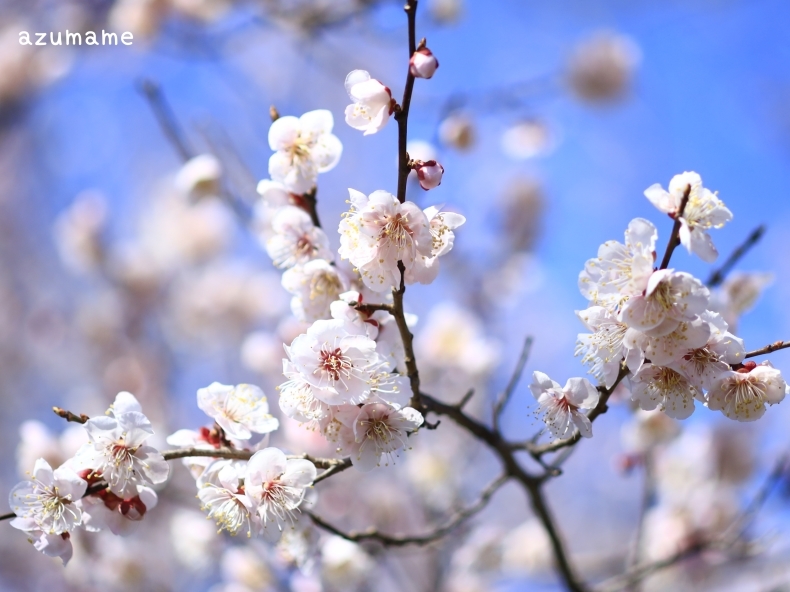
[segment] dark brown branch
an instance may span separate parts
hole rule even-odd
[[[482,491],[479,498],[471,505],[457,512],[443,525],[424,535],[391,535],[383,534],[373,529],[362,532],[354,532],[346,533],[311,512],[306,512],[316,525],[325,530],[352,542],[376,541],[386,546],[400,547],[410,545],[420,546],[429,544],[442,538],[451,532],[463,523],[481,511],[500,487],[509,480],[509,475],[501,475]]]
[[[299,197],[302,206],[307,212],[309,214],[314,225],[319,228],[321,227],[320,220],[317,211],[317,187],[313,187],[313,189]]]
[[[162,453],[165,460],[171,460],[192,457],[205,457],[229,459],[244,460],[249,460],[255,451],[224,448],[209,449],[195,448],[184,448],[172,450],[164,451]],[[334,472],[340,472],[336,467],[341,466],[345,468],[351,465],[350,458],[338,459],[319,458],[306,454],[288,455],[287,459],[304,459],[313,463],[317,468],[328,469],[336,468]]]
[[[73,413],[69,411],[56,406],[55,405],[52,409],[55,414],[64,419],[68,422],[74,422],[84,424],[90,419],[88,415],[82,414],[78,415]]]
[[[669,265],[670,260],[674,250],[680,243],[679,234],[682,224],[681,220],[690,197],[691,189],[691,185],[688,185],[681,200],[679,209],[675,214],[673,227],[660,268],[659,269],[666,269]]]
[[[370,315],[377,311],[385,311],[389,313],[394,315],[393,305],[388,304],[384,303],[376,304],[364,304],[356,302],[352,302],[350,305],[359,311],[365,314]]]
[[[711,274],[706,283],[709,288],[713,288],[722,284],[731,270],[738,262],[762,237],[766,230],[765,225],[760,225],[752,231],[743,243],[738,246],[721,266]]]
[[[543,476],[536,476],[525,471],[515,457],[515,449],[512,443],[506,441],[499,432],[491,429],[468,415],[457,405],[450,405],[439,401],[423,392],[422,399],[425,409],[438,415],[447,416],[457,424],[488,445],[499,458],[504,467],[505,473],[520,483],[528,495],[534,512],[543,525],[550,539],[559,574],[566,588],[571,592],[584,592],[586,589],[570,564],[565,547],[542,492],[541,487],[544,480]]]
[[[495,403],[493,411],[493,425],[495,430],[499,430],[499,421],[504,410],[513,394],[520,379],[529,356],[533,340],[532,337],[527,337],[522,348],[521,354],[508,384]]]
[[[405,291],[405,268],[401,260],[397,264],[400,272],[400,285],[397,290],[393,289],[393,304],[390,312],[394,317],[403,343],[405,358],[405,363],[412,393],[409,405],[424,414],[421,399],[419,371],[416,362],[413,345],[413,335],[410,331],[406,320],[403,303],[403,299]]]
[[[780,340],[756,350],[750,351],[745,353],[744,358],[750,358],[768,354],[786,348],[790,348],[790,341],[784,341]]]
[[[415,79],[407,62],[407,76],[402,101],[395,113],[395,118],[398,124],[398,180],[397,197],[400,203],[406,202],[406,190],[408,177],[411,169],[408,164],[409,158],[406,147],[408,138],[408,117]],[[407,15],[408,21],[409,51],[409,61],[416,50],[416,15],[418,0],[408,0],[404,8]]]

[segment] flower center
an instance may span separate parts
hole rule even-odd
[[[344,355],[340,348],[330,350],[325,346],[321,351],[319,355],[319,369],[329,376],[333,382],[341,380],[341,375],[346,378],[350,378],[352,373],[353,367],[350,359]]]
[[[386,216],[384,219],[384,224],[379,236],[379,240],[388,241],[396,246],[396,248],[401,249],[409,245],[411,240],[412,232],[408,225],[408,217],[399,213],[394,216]]]

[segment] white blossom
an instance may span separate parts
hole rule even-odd
[[[712,228],[719,228],[732,219],[732,213],[714,193],[703,187],[700,176],[694,172],[685,172],[672,178],[667,191],[661,188],[660,184],[655,184],[646,189],[644,194],[659,210],[677,218],[685,191],[690,188],[689,199],[680,219],[681,225],[679,237],[682,245],[690,252],[697,255],[706,262],[714,262],[718,253],[707,231]]]
[[[300,208],[293,206],[286,206],[279,209],[271,222],[271,233],[265,245],[267,253],[272,259],[275,266],[279,268],[289,268],[299,264],[303,264],[315,259],[332,259],[332,253],[329,246],[329,241],[324,231],[313,224],[309,214]]]
[[[585,414],[581,413],[579,409],[594,409],[598,403],[600,393],[586,378],[569,378],[564,388],[540,371],[534,371],[533,376],[533,382],[529,387],[539,406],[537,413],[542,417],[552,435],[557,439],[565,438],[571,435],[575,426],[583,437],[592,437],[592,424]]]
[[[436,70],[439,66],[439,62],[429,48],[425,47],[421,47],[411,56],[409,64],[410,72],[414,77],[429,79],[433,76]]]
[[[257,386],[246,384],[231,386],[215,382],[210,385],[197,391],[197,399],[198,407],[214,420],[225,432],[228,437],[240,440],[249,440],[253,434],[266,434],[276,430],[279,424],[277,419],[270,414],[267,400],[262,390]]]
[[[431,252],[430,256],[422,255],[418,256],[413,265],[407,272],[405,278],[407,283],[414,283],[429,284],[437,277],[439,270],[439,257],[449,253],[453,247],[455,235],[453,231],[467,221],[465,217],[457,213],[440,211],[442,206],[432,206],[425,209],[424,213],[428,221],[432,240]]]
[[[82,523],[83,516],[78,502],[86,490],[87,483],[69,467],[63,466],[53,471],[49,464],[43,459],[39,459],[35,464],[31,480],[19,483],[9,493],[9,504],[16,517],[10,522],[11,526],[26,533],[36,549],[51,557],[60,557],[65,565],[70,559],[73,552],[69,533]]]
[[[602,305],[614,311],[629,297],[640,294],[645,290],[653,270],[657,233],[653,224],[646,220],[638,218],[630,222],[625,233],[625,245],[613,240],[603,243],[599,248],[597,257],[586,262],[584,270],[580,273],[578,283],[581,294],[595,305]]]
[[[578,317],[593,334],[578,334],[575,355],[582,355],[582,363],[591,365],[590,373],[603,382],[607,388],[611,388],[620,372],[621,363],[625,359],[626,365],[631,372],[637,372],[644,360],[643,342],[644,338],[642,334],[619,321],[614,313],[602,306],[594,306],[582,311],[575,311]]]
[[[701,282],[688,273],[675,271],[671,269],[657,270],[650,276],[644,293],[633,296],[624,304],[620,314],[620,319],[629,326],[637,329],[651,336],[661,336],[675,331],[682,321],[690,321],[705,311],[708,303],[709,291]]]
[[[192,158],[183,165],[176,175],[175,182],[176,187],[190,198],[195,201],[205,198],[218,196],[221,192],[220,181],[222,174],[222,166],[215,156],[211,154],[202,154]]]
[[[340,295],[348,290],[350,283],[344,272],[324,259],[316,259],[287,270],[282,277],[282,286],[293,295],[291,302],[291,309],[294,315],[301,321],[310,322],[330,317],[330,305],[338,299]]]
[[[728,331],[728,327],[721,315],[707,310],[699,317],[707,323],[711,331],[710,337],[705,344],[689,350],[682,354],[675,364],[691,381],[698,390],[709,389],[718,376],[730,370],[730,365],[742,362],[745,352],[743,341]]]
[[[283,184],[290,192],[301,195],[307,193],[315,186],[318,174],[331,170],[338,162],[342,152],[342,145],[337,137],[331,133],[334,124],[331,112],[326,110],[315,110],[304,114],[299,118],[291,116],[283,116],[274,121],[269,131],[269,147],[276,152],[271,157],[269,163],[269,172],[273,180]]]
[[[198,497],[209,518],[213,519],[219,528],[218,533],[226,529],[233,537],[240,532],[246,532],[248,537],[252,537],[253,527],[257,528],[257,520],[254,513],[254,503],[246,493],[245,488],[245,479],[247,466],[245,462],[226,460],[217,460],[208,467],[198,482]]]
[[[297,337],[285,350],[291,362],[285,369],[300,376],[312,389],[313,397],[331,405],[364,403],[374,393],[397,389],[394,376],[389,374],[386,360],[376,352],[376,343],[365,335],[357,334],[354,329],[350,331],[345,322],[333,319],[316,321],[305,333]]]
[[[363,70],[354,70],[347,75],[345,82],[345,88],[353,104],[346,107],[345,114],[346,123],[355,129],[363,131],[365,136],[375,133],[384,127],[393,111],[395,102],[392,98],[390,89],[377,80],[371,78],[368,72]]]
[[[678,362],[688,351],[702,347],[706,344],[711,335],[711,326],[699,316],[692,320],[680,322],[674,331],[665,335],[644,337],[644,355],[655,365],[670,365],[674,362]]]
[[[277,541],[285,527],[292,527],[296,521],[296,515],[305,496],[305,489],[311,485],[317,474],[315,465],[306,459],[287,459],[284,453],[276,448],[267,448],[255,453],[248,462],[244,485],[246,494],[253,502],[265,538],[270,541]]]
[[[283,374],[288,380],[277,388],[280,394],[279,399],[280,408],[286,416],[305,424],[311,429],[320,428],[325,420],[331,416],[331,407],[314,396],[312,386],[302,378],[299,372],[295,370],[293,364],[288,360],[283,360]]]
[[[720,410],[728,418],[745,422],[757,420],[764,415],[766,404],[773,405],[782,401],[786,395],[787,385],[780,372],[767,362],[758,365],[753,362],[746,362],[742,368],[736,371],[729,371],[722,374],[715,380],[707,394],[707,406],[713,410]]]
[[[420,208],[411,202],[400,203],[394,195],[382,190],[376,191],[368,196],[349,188],[351,209],[340,223],[339,230],[341,236],[339,254],[343,259],[347,259],[358,269],[363,281],[368,288],[377,292],[387,291],[400,285],[398,261],[402,261],[407,272],[413,267],[418,257],[430,257],[432,253],[432,238],[427,217]]]
[[[336,418],[348,429],[341,431],[339,444],[344,453],[349,455],[355,468],[365,473],[382,464],[382,456],[386,467],[393,463],[398,451],[408,447],[407,437],[409,433],[415,431],[424,421],[423,416],[416,410],[410,407],[398,408],[385,403],[369,403],[359,408],[348,406],[336,413]]]
[[[652,410],[657,408],[673,418],[678,419],[685,419],[693,413],[695,407],[694,398],[701,399],[702,394],[685,375],[669,367],[655,365],[647,362],[631,379],[632,399],[644,410]]]
[[[137,495],[137,485],[151,485],[161,483],[167,479],[169,467],[159,451],[143,443],[154,433],[151,425],[134,396],[127,392],[121,392],[109,410],[111,415],[91,418],[83,425],[89,436],[89,443],[80,448],[75,458],[78,467],[91,469],[93,475],[99,476],[106,481],[111,492],[125,499]]]

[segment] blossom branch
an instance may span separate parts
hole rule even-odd
[[[69,411],[53,405],[52,409],[55,414],[64,419],[68,422],[74,422],[84,424],[90,419],[88,415],[82,414],[77,415]]]
[[[680,243],[679,233],[682,225],[681,219],[683,216],[685,209],[690,197],[691,189],[691,185],[687,185],[686,189],[681,200],[679,208],[674,217],[674,224],[661,265],[658,269],[664,269],[668,268],[670,260],[674,250]]]
[[[506,474],[520,483],[529,497],[532,508],[549,537],[560,576],[569,592],[584,592],[586,589],[579,579],[569,561],[565,547],[542,492],[543,476],[536,476],[529,473],[522,467],[515,457],[516,449],[512,443],[506,441],[498,430],[491,429],[468,415],[457,405],[449,405],[423,393],[422,400],[427,410],[439,415],[447,416],[478,439],[486,443],[499,458],[503,464]]]
[[[176,149],[182,160],[187,161],[195,155],[193,150],[189,147],[184,134],[177,121],[158,84],[148,79],[144,79],[140,84],[140,91],[147,100],[161,128],[171,143]]]
[[[412,392],[412,396],[410,400],[409,406],[423,413],[423,405],[421,401],[420,384],[420,379],[413,346],[413,335],[410,331],[407,324],[403,305],[403,299],[405,291],[405,268],[401,260],[397,265],[400,272],[400,285],[398,289],[392,291],[393,297],[393,303],[391,313],[394,317],[403,343],[405,358],[405,363]]]
[[[772,352],[787,348],[790,348],[790,341],[784,341],[780,340],[765,346],[759,349],[747,352],[744,356],[744,358],[750,358],[772,353]]]
[[[445,524],[426,534],[409,536],[403,535],[387,535],[371,529],[363,532],[354,532],[346,533],[311,512],[306,512],[312,521],[319,527],[352,542],[376,541],[386,546],[393,546],[397,547],[411,545],[421,546],[429,544],[442,538],[466,521],[484,509],[489,501],[499,488],[509,480],[509,475],[503,474],[486,487],[474,503],[454,514]]]
[[[404,203],[406,199],[406,188],[409,172],[410,174],[409,159],[407,151],[407,134],[409,109],[415,80],[410,68],[408,68],[403,97],[401,103],[394,116],[398,124],[398,182],[397,197],[400,203]],[[408,18],[409,60],[417,49],[416,42],[416,15],[418,0],[408,0],[404,8]]]
[[[738,262],[762,237],[766,230],[765,225],[760,225],[751,232],[744,242],[737,247],[720,267],[712,272],[706,283],[709,288],[713,288],[722,284],[728,274]]]
[[[527,337],[522,348],[521,354],[513,373],[508,384],[495,403],[493,411],[493,425],[495,430],[499,429],[499,421],[503,412],[513,393],[523,373],[524,368],[528,359],[533,340],[532,337]]]

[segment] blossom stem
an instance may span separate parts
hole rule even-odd
[[[687,185],[686,189],[681,200],[679,208],[676,214],[673,227],[660,268],[659,269],[664,269],[668,268],[673,251],[680,243],[679,233],[682,225],[681,219],[683,215],[691,193],[691,185]]]
[[[317,211],[317,186],[316,186],[308,192],[300,196],[303,203],[304,208],[310,216],[313,224],[316,228],[320,228],[321,226],[319,217]]]
[[[424,414],[423,406],[421,401],[420,382],[419,373],[414,352],[413,341],[413,335],[410,331],[407,324],[403,305],[403,299],[405,291],[405,268],[402,261],[398,261],[398,266],[400,273],[400,285],[398,289],[393,291],[393,303],[391,309],[391,313],[396,321],[403,344],[405,357],[405,363],[412,392],[412,396],[410,400],[409,406]]]
[[[709,288],[713,288],[722,284],[730,271],[737,263],[762,237],[766,230],[765,225],[760,225],[751,232],[744,242],[739,245],[719,268],[712,272],[706,284]]]
[[[87,415],[83,414],[77,415],[70,411],[61,408],[53,405],[52,409],[55,414],[64,419],[68,422],[74,422],[84,424],[90,419]]]
[[[501,475],[485,488],[475,502],[454,514],[445,524],[426,534],[409,536],[403,535],[387,535],[374,530],[369,530],[362,532],[345,532],[327,522],[323,519],[309,511],[306,512],[316,526],[352,542],[376,541],[386,546],[397,547],[411,545],[422,546],[438,540],[445,536],[485,508],[488,502],[492,497],[509,479],[509,475]]]
[[[744,357],[745,359],[759,356],[771,353],[775,351],[787,348],[790,348],[790,341],[784,341],[780,340],[765,346],[759,349],[751,351],[745,353]]]
[[[407,146],[408,135],[407,131],[409,110],[415,79],[407,66],[407,77],[402,100],[399,108],[394,116],[398,124],[398,182],[397,197],[400,203],[404,203],[406,199],[406,188],[408,177],[410,172],[409,159],[406,146]],[[408,21],[409,51],[409,60],[416,50],[416,15],[418,0],[408,0],[404,8],[407,15]]]
[[[499,428],[499,421],[503,412],[513,393],[520,379],[529,356],[533,340],[531,336],[525,339],[521,354],[513,373],[508,384],[495,403],[493,411],[493,425],[495,430]]]

